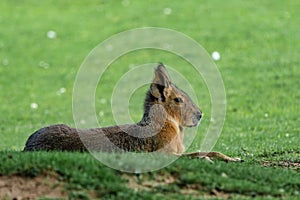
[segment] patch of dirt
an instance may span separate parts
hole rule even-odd
[[[122,177],[129,182],[127,182],[127,186],[131,189],[138,190],[150,191],[156,187],[169,185],[170,184],[174,183],[176,179],[173,175],[172,177],[171,175],[166,177],[166,176],[157,175],[154,180],[141,180],[135,175],[127,174],[123,174]]]
[[[130,174],[123,174],[122,177],[129,182],[127,182],[127,187],[134,190],[139,191],[156,191],[154,190],[158,187],[165,186],[172,184],[176,184],[176,182],[177,176],[175,175],[167,174],[156,174],[154,178],[155,179],[147,180],[143,180],[143,178],[139,178],[138,176]],[[214,189],[210,192],[205,192],[202,186],[198,184],[188,184],[180,185],[182,184],[177,184],[180,188],[178,191],[179,194],[194,196],[194,197],[207,199],[214,198],[228,199],[232,197],[232,195],[218,190]]]
[[[300,162],[293,162],[286,160],[288,161],[276,161],[278,162],[272,161],[263,161],[262,164],[264,167],[272,167],[277,166],[285,168],[294,169],[300,169]]]
[[[11,200],[9,199],[16,200],[31,200],[38,199],[41,197],[56,198],[60,198],[65,197],[66,194],[63,192],[64,186],[63,182],[59,181],[59,176],[55,174],[49,175],[40,175],[36,177],[32,178],[23,177],[15,175],[9,176],[0,176],[0,199]]]

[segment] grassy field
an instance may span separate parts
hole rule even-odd
[[[5,0],[0,2],[0,155],[0,177],[15,176],[28,179],[41,176],[54,178],[63,184],[64,195],[72,199],[104,198],[109,199],[171,199],[175,197],[185,199],[195,199],[199,198],[216,199],[238,198],[243,199],[258,198],[298,199],[300,195],[300,128],[299,103],[300,51],[300,4],[297,0],[279,1],[170,1],[90,1],[86,4],[82,1],[13,1]],[[222,75],[226,90],[227,102],[226,122],[214,150],[245,159],[245,163],[225,163],[217,161],[213,164],[197,160],[180,159],[168,167],[158,171],[139,175],[125,174],[106,167],[87,154],[54,152],[26,153],[21,152],[29,135],[41,127],[52,124],[65,123],[74,126],[72,111],[72,92],[76,74],[83,60],[94,47],[107,38],[117,33],[137,27],[161,27],[173,29],[190,36],[204,47],[210,55],[214,50],[220,52],[222,58],[216,63]],[[115,82],[134,65],[161,61],[185,75],[196,90],[199,105],[206,115],[202,122],[196,138],[189,151],[197,150],[210,122],[210,97],[204,82],[195,78],[184,60],[175,55],[161,51],[151,50],[141,50],[123,56],[112,64],[99,85],[106,85],[96,90],[96,112],[102,125],[110,125],[115,122],[111,114],[110,99]],[[138,120],[142,113],[143,94],[147,88],[143,86],[133,97],[130,103],[130,112],[134,120]],[[56,33],[55,38],[48,37],[49,30]],[[31,108],[32,103],[39,105],[36,109]]]

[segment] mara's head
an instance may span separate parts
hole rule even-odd
[[[146,112],[150,110],[153,105],[159,105],[163,108],[167,115],[166,117],[170,120],[174,120],[181,126],[186,126],[188,127],[197,126],[202,116],[202,114],[198,107],[194,104],[188,95],[172,83],[169,76],[167,71],[163,64],[159,64],[155,71],[154,78],[150,86],[146,99],[144,107]]]

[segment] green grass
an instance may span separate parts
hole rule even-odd
[[[183,198],[177,191],[181,188],[199,186],[199,194],[209,193],[214,189],[231,194],[238,198],[249,198],[278,197],[295,198],[299,197],[299,169],[284,169],[280,167],[262,167],[262,163],[267,161],[277,165],[284,161],[300,163],[299,134],[300,130],[299,103],[300,95],[299,84],[300,70],[299,65],[300,37],[299,33],[300,27],[299,2],[295,0],[282,1],[175,1],[133,1],[125,8],[120,1],[91,1],[87,3],[80,1],[13,1],[5,0],[0,2],[0,147],[1,155],[0,174],[19,174],[23,176],[34,175],[43,171],[52,170],[60,174],[70,187],[70,191],[97,190],[99,196],[110,198],[137,198],[144,195],[148,198],[171,198],[177,195]],[[210,54],[214,51],[220,52],[222,60],[216,61],[225,85],[227,98],[227,112],[225,125],[214,150],[245,159],[246,163],[233,164],[217,162],[213,164],[182,159],[162,170],[141,176],[146,179],[163,174],[172,174],[179,179],[170,185],[151,189],[155,194],[145,191],[137,193],[133,190],[128,190],[120,173],[105,167],[85,154],[51,153],[38,153],[28,154],[20,153],[28,136],[37,129],[50,124],[65,123],[74,126],[72,111],[72,91],[77,71],[87,54],[98,44],[112,35],[129,29],[146,26],[170,28],[185,33],[203,46]],[[196,90],[199,105],[205,114],[196,139],[189,151],[197,150],[208,127],[211,107],[209,94],[204,82],[199,77],[195,77],[188,63],[175,55],[157,50],[143,50],[124,55],[113,63],[99,84],[96,93],[96,113],[102,112],[103,116],[98,116],[101,124],[110,125],[114,123],[110,106],[111,95],[115,82],[133,65],[162,61],[185,75]],[[143,86],[130,100],[130,112],[134,120],[138,120],[142,113],[143,94],[147,88]],[[54,30],[57,34],[56,39],[49,39],[46,35],[49,30]],[[36,110],[29,108],[33,101],[40,106]],[[171,14],[166,16],[163,12],[165,8],[172,8]],[[57,95],[59,88],[67,88],[65,93]],[[12,154],[14,159],[8,159],[6,154]],[[229,178],[221,177],[223,171]]]
[[[150,199],[158,199],[164,197],[167,199],[171,199],[175,197],[182,199],[190,198],[195,199],[211,193],[214,189],[238,198],[256,197],[258,198],[269,197],[284,198],[293,196],[299,194],[300,186],[300,172],[278,168],[263,168],[254,161],[249,160],[245,163],[231,163],[217,162],[213,164],[205,161],[193,160],[185,159],[181,158],[168,167],[156,172],[146,173],[138,176],[134,175],[127,175],[104,166],[88,154],[84,153],[48,152],[25,153],[11,152],[1,152],[0,156],[2,161],[0,168],[0,174],[17,175],[27,177],[34,177],[40,174],[59,174],[62,181],[68,182],[67,189],[70,195],[79,194],[79,190],[88,197],[88,192],[94,191],[99,197],[116,199],[123,198],[138,199],[145,196]],[[129,180],[127,176],[131,176],[131,178],[136,180],[136,184],[141,186],[148,182],[156,183],[144,190],[138,190],[128,185]],[[184,191],[190,191],[194,189],[194,193],[184,195]],[[169,183],[164,183],[171,178],[175,179]]]

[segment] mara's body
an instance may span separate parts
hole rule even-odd
[[[164,134],[170,131],[170,127],[165,127],[159,132],[157,134],[147,133],[141,134],[137,137],[129,134],[140,133],[144,132],[144,127],[139,125],[126,125],[89,129],[78,129],[72,128],[64,124],[57,124],[40,129],[30,136],[26,144],[25,151],[38,150],[45,150],[82,151],[90,150],[95,151],[117,152],[124,151],[147,152],[160,151],[176,153],[182,153],[184,149],[181,138],[176,132],[175,128],[171,127],[172,131],[171,134]]]
[[[198,107],[194,104],[188,95],[182,91],[172,83],[164,66],[160,64],[155,71],[154,79],[146,96],[144,103],[144,115],[140,122],[136,124],[129,124],[109,127],[88,129],[75,129],[63,124],[49,126],[41,129],[32,134],[27,141],[24,150],[29,151],[43,150],[84,151],[88,150],[97,151],[122,151],[149,152],[158,151],[181,155],[184,151],[183,139],[184,137],[184,127],[190,127],[198,125],[202,116],[201,112]],[[206,155],[213,154],[211,157],[220,157],[225,160],[236,161],[236,160],[214,151],[213,153],[195,153],[189,154],[193,157],[202,157]]]
[[[35,150],[56,150],[79,151],[89,150],[104,151],[147,151],[145,152],[161,151],[180,154],[184,151],[183,140],[183,126],[194,126],[198,125],[202,114],[198,108],[185,93],[172,84],[166,70],[163,65],[159,65],[155,72],[155,76],[150,88],[146,95],[144,103],[144,114],[142,120],[136,124],[129,124],[109,127],[88,129],[77,129],[68,127],[67,125],[61,124],[45,127],[37,131],[29,137],[24,150],[28,151]]]

